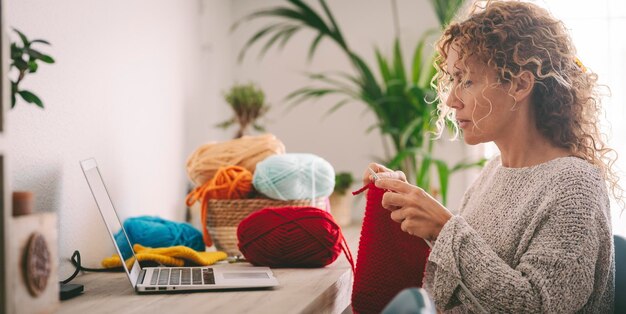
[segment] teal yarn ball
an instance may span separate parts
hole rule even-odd
[[[329,162],[318,156],[312,154],[298,153],[290,153],[270,156],[257,164],[253,177],[253,186],[259,192],[270,198],[278,200],[295,200],[325,197],[329,196],[333,191],[335,183],[335,173],[333,168]]]
[[[125,220],[123,225],[132,246],[137,243],[143,246],[154,248],[183,245],[197,251],[205,251],[205,246],[201,232],[188,223],[183,223],[170,221],[154,216],[140,216],[138,217],[132,217]],[[115,240],[125,260],[132,256],[132,251],[120,229],[115,235]]]

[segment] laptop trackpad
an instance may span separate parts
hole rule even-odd
[[[268,279],[269,277],[268,273],[262,272],[224,272],[223,275],[224,279]]]

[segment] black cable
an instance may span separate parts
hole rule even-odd
[[[70,260],[70,261],[76,269],[72,275],[59,283],[63,284],[67,284],[77,276],[80,271],[99,272],[118,272],[123,270],[123,267],[111,268],[89,268],[81,266],[81,257],[79,251],[75,250]]]

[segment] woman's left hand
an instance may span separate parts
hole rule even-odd
[[[375,185],[380,188],[389,191],[384,194],[382,201],[382,206],[391,211],[391,218],[395,221],[401,224],[401,230],[415,236],[428,240],[435,240],[438,236],[442,228],[453,215],[442,205],[435,199],[421,188],[399,180],[382,178],[375,181]]]

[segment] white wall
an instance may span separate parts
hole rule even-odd
[[[201,74],[197,65],[200,59],[200,19],[201,3],[197,1],[149,0],[127,1],[84,1],[80,0],[36,1],[8,0],[7,5],[7,24],[21,30],[33,38],[44,38],[54,45],[40,48],[57,59],[55,65],[41,65],[39,73],[25,79],[23,88],[30,89],[42,98],[46,107],[44,111],[21,101],[7,116],[7,123],[11,136],[9,149],[13,172],[12,184],[15,189],[35,191],[37,211],[57,211],[60,223],[59,239],[62,262],[60,278],[71,274],[71,266],[66,261],[75,249],[80,250],[86,265],[96,268],[102,258],[114,251],[79,166],[79,160],[93,156],[97,159],[112,198],[122,218],[146,214],[179,220],[184,218],[186,183],[184,164],[187,153],[185,149],[185,118],[194,107],[201,103],[197,85]]]
[[[366,135],[365,130],[377,121],[371,111],[367,110],[365,104],[356,102],[347,105],[327,117],[326,112],[342,98],[327,97],[315,102],[304,103],[288,111],[284,98],[291,92],[306,85],[309,81],[301,74],[305,72],[340,71],[353,72],[343,53],[331,41],[322,41],[311,64],[307,64],[307,55],[310,44],[315,34],[309,31],[302,31],[293,36],[283,51],[269,50],[263,59],[259,60],[257,56],[265,41],[249,51],[243,63],[237,64],[237,55],[248,39],[271,20],[244,24],[232,34],[231,59],[235,80],[241,82],[254,81],[264,88],[272,106],[266,128],[278,136],[285,144],[288,152],[310,152],[321,156],[329,161],[337,171],[349,171],[360,177],[369,162],[384,155],[382,140],[378,130]],[[394,36],[391,1],[369,0],[344,0],[327,2],[351,48],[365,58],[370,66],[377,71],[373,47],[378,46],[385,54],[390,55]],[[398,0],[400,28],[405,59],[408,66],[417,41],[426,30],[439,25],[429,1]],[[239,0],[232,2],[232,17],[235,21],[255,10],[286,3],[278,0]],[[469,179],[464,172],[453,176],[450,186],[449,207],[456,209]],[[465,156],[466,147],[459,142],[448,143],[439,146],[438,155],[455,162]],[[362,201],[354,205],[354,217],[361,217],[363,208]],[[317,9],[317,2],[307,1]]]
[[[234,82],[256,81],[264,88],[273,107],[265,126],[285,142],[288,152],[308,152],[318,154],[331,162],[337,171],[349,171],[359,176],[367,163],[383,153],[380,136],[374,132],[367,136],[364,130],[376,120],[362,103],[352,103],[324,119],[332,99],[326,99],[314,104],[306,103],[288,112],[283,99],[290,92],[306,83],[300,72],[311,70],[350,70],[349,65],[330,43],[322,42],[313,63],[306,66],[306,52],[312,35],[297,34],[283,52],[271,51],[259,62],[253,49],[243,64],[237,64],[236,57],[243,43],[257,27],[248,24],[231,34],[228,29],[234,21],[250,11],[280,3],[276,0],[106,1],[28,1],[8,0],[7,6],[8,25],[16,27],[32,37],[48,39],[54,46],[40,48],[56,58],[57,64],[41,66],[39,73],[26,79],[23,87],[34,91],[45,101],[45,111],[21,102],[8,115],[13,188],[36,192],[36,211],[55,211],[59,214],[61,277],[65,277],[73,270],[66,260],[75,249],[81,250],[86,266],[98,266],[101,258],[114,252],[80,169],[78,160],[96,156],[115,204],[122,218],[146,214],[177,220],[183,220],[187,183],[184,166],[187,155],[200,144],[207,141],[231,138],[235,130],[222,131],[215,128],[215,124],[230,117],[231,113],[221,95]],[[393,35],[390,3],[386,1],[344,0],[329,3],[352,47],[369,61],[373,61],[373,46],[378,44],[385,53],[389,53]],[[407,59],[419,36],[428,28],[438,25],[428,1],[399,0],[402,38]],[[455,208],[470,176],[464,173],[453,176],[448,207]],[[440,154],[455,161],[466,155],[464,146],[457,142],[441,146]],[[355,204],[355,216],[361,217],[363,206],[362,202]]]

